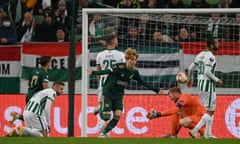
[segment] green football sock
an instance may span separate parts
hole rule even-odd
[[[102,132],[104,134],[105,134],[112,130],[117,124],[120,118],[120,116],[114,116],[112,120],[108,123],[106,127]]]

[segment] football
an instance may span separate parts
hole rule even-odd
[[[176,77],[176,81],[179,83],[183,83],[182,84],[187,82],[188,78],[186,74],[183,72],[179,72]]]

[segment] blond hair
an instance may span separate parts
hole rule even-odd
[[[127,48],[125,51],[125,58],[126,60],[130,59],[134,57],[136,57],[137,60],[138,58],[138,54],[136,50],[136,49],[131,48]]]

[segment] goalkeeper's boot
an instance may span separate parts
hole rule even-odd
[[[11,137],[18,136],[17,131],[16,133],[16,129],[13,129],[11,130],[7,133],[4,135],[7,137]]]
[[[20,115],[15,112],[11,112],[10,116],[11,116],[10,120],[8,121],[12,124],[17,118],[18,120],[18,115]]]
[[[190,136],[195,139],[197,138],[197,134],[191,130],[190,129],[189,134]]]
[[[18,126],[17,129],[17,131],[16,131],[19,136],[23,136],[24,130],[22,126]]]

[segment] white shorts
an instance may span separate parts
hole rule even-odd
[[[47,125],[45,120],[43,116],[39,116],[34,113],[28,111],[24,111],[23,115],[24,119],[25,122],[27,127],[30,128],[38,130],[45,130],[47,129]]]
[[[200,99],[203,106],[205,106],[206,110],[211,111],[215,111],[216,105],[216,92],[209,92],[199,91],[198,94],[199,92]]]

